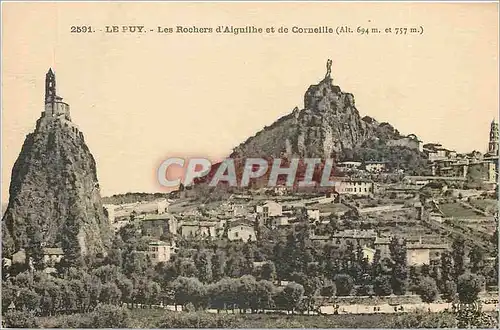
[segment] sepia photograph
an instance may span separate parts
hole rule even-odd
[[[1,328],[111,328],[332,329],[499,328],[498,214],[499,210],[499,2],[40,2],[4,1],[1,5],[2,36],[1,161],[2,250]]]

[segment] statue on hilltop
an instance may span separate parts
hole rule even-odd
[[[326,78],[331,78],[331,71],[332,61],[333,60],[329,59],[327,61],[326,68],[327,66],[327,71],[325,77]]]

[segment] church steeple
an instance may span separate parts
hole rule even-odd
[[[46,74],[45,81],[45,110],[43,116],[48,118],[53,117],[58,117],[62,116],[68,120],[70,120],[69,107],[67,103],[63,102],[63,98],[56,94],[56,80],[55,75],[51,67]]]
[[[494,119],[491,123],[490,127],[489,144],[488,149],[488,153],[492,155],[498,155],[499,149],[499,130],[498,123],[496,123]]]
[[[45,82],[45,103],[52,103],[55,101],[56,95],[56,80],[55,75],[51,68],[50,68],[46,75]]]

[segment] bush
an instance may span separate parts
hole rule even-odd
[[[380,275],[382,276],[378,276],[375,280],[374,289],[374,293],[378,296],[389,296],[392,292],[391,281],[391,277],[387,275]]]
[[[462,303],[472,303],[476,301],[480,292],[484,282],[483,278],[474,274],[469,273],[465,273],[458,277],[458,283],[457,287],[459,298]]]
[[[230,315],[210,314],[201,312],[193,313],[182,313],[168,312],[164,318],[157,325],[158,328],[230,328],[234,328],[237,323],[234,315]]]
[[[93,328],[93,320],[90,314],[83,315],[85,314],[72,314],[70,315],[63,315],[56,318],[56,320],[52,320],[53,323],[50,324],[50,326],[44,325],[44,327],[51,328],[61,328],[65,329],[76,328]]]
[[[412,329],[421,328],[457,328],[457,321],[454,315],[450,313],[445,312],[435,313],[428,312],[421,310],[416,312],[402,315],[395,320],[391,328],[414,328]]]
[[[337,295],[340,296],[345,296],[350,295],[351,291],[352,291],[354,286],[354,282],[351,276],[347,274],[338,274],[335,278],[335,283],[337,290]]]
[[[4,315],[3,319],[5,323],[5,327],[12,328],[36,328],[40,327],[38,320],[33,313],[13,310],[14,311],[9,311]]]
[[[420,282],[418,286],[417,291],[421,298],[423,302],[428,303],[434,302],[437,299],[438,295],[438,289],[436,283],[436,282],[433,278],[429,277],[424,277],[420,279]]]
[[[91,314],[92,319],[94,328],[127,328],[130,321],[130,317],[128,309],[112,305],[99,305]]]

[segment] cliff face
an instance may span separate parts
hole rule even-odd
[[[96,163],[85,142],[83,135],[69,119],[69,111],[65,114],[53,114],[46,111],[37,122],[35,131],[27,136],[19,156],[12,170],[9,203],[3,218],[3,253],[7,255],[30,246],[43,244],[48,247],[76,247],[81,254],[93,254],[104,251],[109,241],[111,232],[108,221],[103,212],[96,171]]]
[[[265,128],[234,149],[232,157],[252,157],[267,156],[272,157],[289,156],[331,158],[341,159],[346,158],[346,152],[358,149],[365,144],[380,139],[399,139],[399,133],[387,124],[379,124],[374,119],[367,117],[361,118],[355,105],[354,96],[341,90],[339,86],[334,85],[328,73],[325,78],[317,84],[309,87],[304,97],[304,109],[295,108],[292,113],[280,119],[270,126]]]

